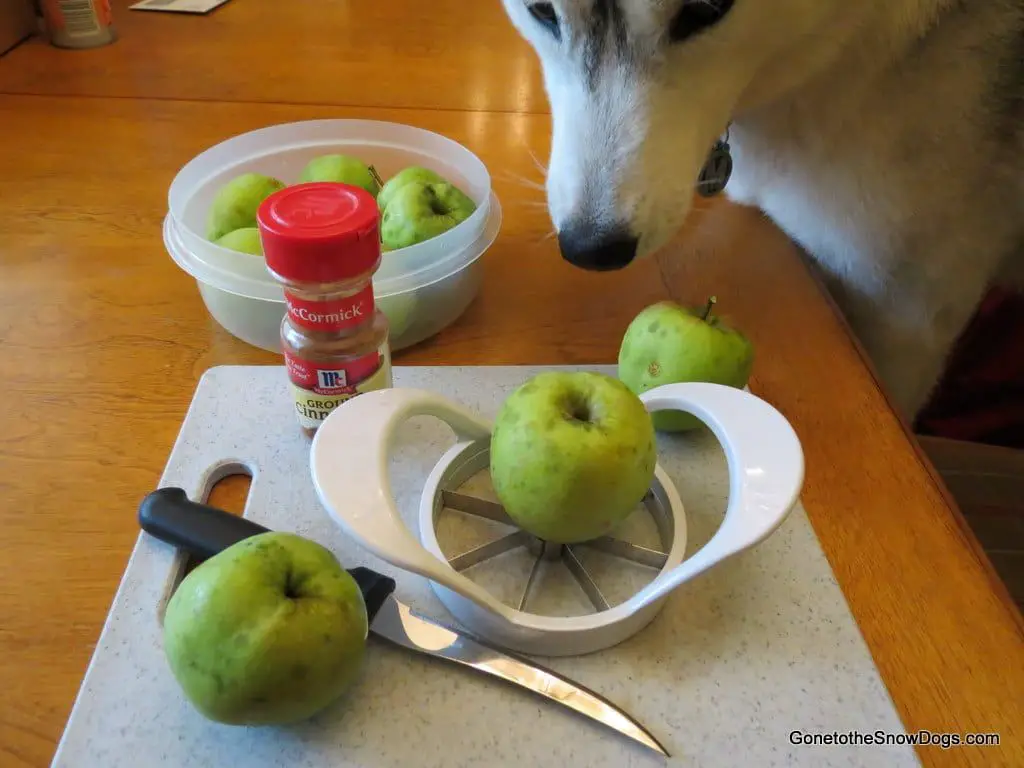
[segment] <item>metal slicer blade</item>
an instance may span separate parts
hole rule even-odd
[[[488,497],[489,478],[475,476],[459,488],[442,490],[440,502],[443,510],[437,521],[438,540],[451,567],[484,586],[503,602],[520,611],[551,616],[571,616],[604,611],[630,597],[653,579],[665,564],[671,544],[670,526],[665,509],[659,508],[653,494],[648,495],[623,525],[610,535],[578,544],[564,545],[545,542],[517,528],[500,503]]]

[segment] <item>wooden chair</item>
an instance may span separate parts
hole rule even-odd
[[[917,439],[936,469],[994,567],[1019,606],[1024,610],[1024,451],[940,437],[918,435]]]

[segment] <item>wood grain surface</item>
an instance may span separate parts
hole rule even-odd
[[[280,364],[279,357],[247,346],[220,329],[206,312],[192,280],[166,256],[160,234],[168,185],[177,169],[199,151],[238,132],[286,121],[335,116],[399,120],[441,132],[475,150],[491,170],[505,213],[502,233],[485,256],[482,293],[461,319],[432,340],[396,356],[395,364],[613,363],[625,325],[642,307],[664,297],[695,303],[714,291],[721,311],[750,334],[759,350],[752,387],[791,419],[807,451],[805,506],[908,731],[1000,732],[1001,748],[920,749],[925,766],[1024,765],[1024,631],[1020,617],[903,423],[893,415],[858,347],[789,241],[757,212],[720,202],[697,210],[689,226],[665,252],[617,274],[593,275],[573,269],[558,259],[532,155],[547,156],[549,123],[535,65],[506,23],[498,3],[320,3],[243,0],[202,18],[131,12],[114,3],[122,40],[104,49],[68,52],[32,41],[0,59],[0,258],[0,380],[5,406],[0,412],[0,526],[0,766],[45,766],[49,763],[137,534],[135,507],[158,480],[200,374],[214,364]],[[235,482],[217,500],[229,506],[244,490]]]
[[[243,0],[228,3],[207,16],[130,11],[127,2],[114,1],[115,24],[122,39],[109,47],[84,51],[54,49],[41,39],[30,40],[6,56],[0,71],[0,93],[9,93],[186,99],[512,112],[548,112],[536,59],[508,22],[499,0],[424,3],[407,0],[344,0],[326,3],[321,0]]]

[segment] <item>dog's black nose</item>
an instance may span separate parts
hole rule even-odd
[[[622,226],[605,229],[586,224],[569,223],[558,233],[558,240],[561,253],[564,259],[575,266],[588,270],[599,271],[617,270],[625,267],[635,258],[638,245],[638,238],[632,235],[627,226]]]

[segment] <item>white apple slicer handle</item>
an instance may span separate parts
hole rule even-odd
[[[716,384],[692,382],[664,385],[644,393],[641,398],[649,411],[680,410],[688,412],[705,422],[721,443],[727,460],[730,482],[729,497],[723,523],[705,546],[671,570],[664,571],[633,598],[642,604],[661,599],[677,587],[699,575],[723,560],[761,542],[780,526],[797,501],[804,480],[804,457],[799,439],[785,417],[765,401],[743,390]]]
[[[491,425],[462,406],[436,393],[413,388],[390,388],[359,394],[331,413],[318,429],[312,442],[310,460],[313,484],[322,505],[343,530],[364,548],[395,566],[441,583],[488,610],[509,618],[508,608],[471,580],[457,573],[429,552],[412,535],[399,513],[391,490],[388,464],[396,429],[405,421],[416,416],[433,416],[449,424],[461,443],[491,438]]]

